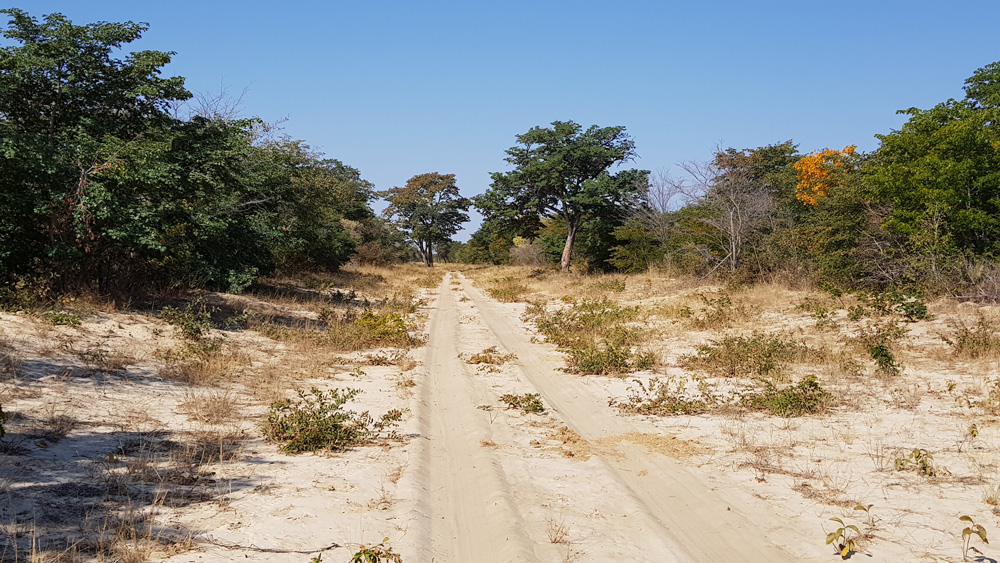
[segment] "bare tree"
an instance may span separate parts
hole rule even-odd
[[[678,179],[670,175],[667,170],[661,169],[652,175],[645,198],[645,204],[636,207],[633,214],[654,236],[660,244],[665,244],[675,229],[675,220],[673,213],[684,203],[686,191],[685,179]]]
[[[680,166],[692,178],[691,186],[683,185],[685,195],[697,199],[698,203],[711,211],[711,215],[701,221],[714,228],[708,233],[715,238],[717,246],[725,253],[716,266],[728,265],[730,271],[735,271],[740,267],[744,251],[754,240],[773,212],[774,202],[771,188],[754,178],[751,170],[740,161],[739,155],[717,150],[715,159],[710,163],[685,163]]]

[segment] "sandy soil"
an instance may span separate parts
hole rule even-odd
[[[5,531],[0,560],[19,560],[34,547],[56,561],[93,559],[95,537],[114,544],[108,560],[191,562],[224,561],[347,561],[362,546],[384,541],[407,561],[638,561],[815,561],[836,559],[824,536],[838,526],[828,519],[841,516],[866,532],[856,557],[874,561],[961,561],[961,515],[970,514],[994,536],[1000,520],[983,497],[997,482],[1000,423],[954,397],[984,393],[982,367],[951,363],[946,374],[936,362],[944,319],[912,328],[903,379],[866,385],[855,379],[831,384],[845,400],[828,414],[788,420],[749,412],[662,417],[623,415],[608,402],[623,399],[638,380],[691,377],[676,365],[676,358],[717,333],[677,330],[669,320],[647,320],[659,332],[660,367],[625,378],[570,375],[562,354],[543,342],[522,318],[525,303],[498,303],[457,272],[450,272],[436,290],[425,291],[414,321],[426,316],[425,347],[409,351],[411,365],[364,365],[365,356],[392,350],[296,357],[286,346],[248,330],[227,335],[245,355],[241,377],[208,388],[193,387],[160,377],[162,351],[178,344],[169,327],[158,319],[118,313],[92,314],[81,327],[55,327],[25,315],[0,315],[0,337],[20,365],[18,378],[4,382],[0,402],[11,418],[0,459],[0,519]],[[348,406],[377,415],[395,408],[405,410],[399,439],[337,453],[287,455],[261,437],[259,422],[267,406],[268,374],[295,367],[299,372],[292,388],[359,388],[363,392]],[[789,308],[802,295],[786,295],[754,320],[754,327],[791,328],[816,337],[815,322]],[[934,478],[892,468],[895,456],[912,448],[927,448],[941,469]],[[226,397],[236,414],[218,423],[198,417],[193,400]],[[616,298],[651,308],[663,304],[665,291],[631,288]],[[540,414],[507,407],[502,395],[538,394],[546,410]],[[126,367],[99,370],[94,364],[119,352],[131,359]],[[499,359],[475,364],[473,356],[492,349]],[[853,506],[872,503],[870,524]],[[941,304],[939,319],[955,311]]]

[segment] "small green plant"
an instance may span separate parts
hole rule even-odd
[[[390,341],[406,337],[408,333],[407,325],[400,315],[396,313],[386,313],[380,315],[369,311],[364,313],[361,317],[354,321],[353,325],[365,332],[375,341]]]
[[[350,563],[402,563],[402,556],[392,551],[392,548],[385,545],[389,538],[387,537],[379,544],[369,548],[362,545],[357,553],[351,559]]]
[[[866,517],[865,524],[869,532],[877,528],[877,524],[878,518],[871,513],[871,510],[874,505],[872,504],[864,505],[859,503],[854,507],[854,511],[861,511],[865,513]]]
[[[159,312],[158,317],[179,329],[184,337],[189,340],[196,341],[209,332],[212,328],[211,313],[200,300],[188,304],[182,309],[166,306]]]
[[[934,461],[933,455],[925,449],[915,449],[906,457],[896,458],[894,466],[897,471],[911,470],[928,477],[934,476],[937,472]]]
[[[50,323],[57,326],[80,326],[82,323],[82,315],[70,311],[62,310],[51,310],[44,313],[44,318]]]
[[[368,444],[379,438],[390,438],[395,436],[393,431],[402,417],[402,411],[395,409],[389,411],[376,421],[367,411],[359,414],[342,408],[344,404],[361,392],[357,389],[333,390],[325,392],[313,387],[309,392],[298,391],[298,401],[280,400],[273,403],[262,425],[265,437],[282,443],[281,449],[287,453],[296,453],[323,450],[341,451],[351,447]]]
[[[519,409],[526,413],[543,413],[545,409],[539,394],[530,394],[526,393],[521,395],[509,394],[505,394],[500,397],[500,401],[506,404],[508,409]]]
[[[960,517],[960,521],[967,522],[970,524],[962,530],[963,554],[963,560],[967,560],[969,551],[974,551],[979,554],[983,555],[980,550],[971,545],[972,536],[977,536],[985,544],[989,544],[986,531],[983,526],[976,524],[970,516],[964,515]]]
[[[743,404],[751,408],[768,410],[772,414],[785,418],[796,417],[821,411],[832,397],[830,393],[822,389],[814,375],[810,375],[804,378],[798,383],[779,390],[769,381],[764,380],[765,390],[760,393],[754,393],[743,397]]]
[[[829,520],[839,523],[840,527],[826,536],[826,545],[833,545],[842,559],[848,559],[852,553],[857,551],[857,539],[862,535],[859,529],[856,525],[850,524],[846,524],[842,519],[834,517]]]

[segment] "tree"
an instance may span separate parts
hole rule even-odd
[[[0,34],[14,43],[0,50],[0,171],[5,183],[0,214],[13,219],[11,226],[0,227],[0,268],[9,271],[23,271],[34,256],[47,255],[47,259],[66,268],[73,267],[93,250],[95,209],[87,203],[95,176],[119,166],[119,156],[141,144],[149,131],[166,127],[171,121],[167,113],[169,103],[191,97],[180,77],[160,78],[160,69],[170,61],[172,52],[141,51],[128,54],[123,60],[112,55],[124,45],[138,39],[149,26],[141,23],[100,23],[77,27],[60,14],[50,14],[40,22],[20,9],[0,10],[11,18]]]
[[[613,166],[635,158],[634,143],[622,126],[600,128],[594,125],[585,131],[577,123],[554,121],[551,128],[535,127],[516,137],[519,144],[507,150],[506,161],[515,167],[511,172],[493,172],[490,191],[475,198],[476,207],[482,211],[487,220],[518,225],[528,237],[539,227],[541,218],[558,218],[565,224],[566,234],[561,257],[561,266],[564,271],[570,268],[573,245],[578,232],[585,221],[603,216],[619,215],[634,205],[645,191],[649,171],[630,169],[612,175],[607,172]]]
[[[434,172],[417,175],[409,179],[404,187],[396,187],[383,193],[390,204],[383,214],[387,217],[394,218],[402,229],[407,232],[411,240],[420,252],[425,264],[429,267],[433,267],[433,250],[436,245],[448,242],[451,238],[469,218],[466,212],[471,204],[470,200],[461,196],[455,182],[455,175]]]

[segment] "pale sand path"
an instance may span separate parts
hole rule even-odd
[[[542,346],[531,343],[529,335],[503,309],[456,272],[442,282],[439,303],[431,322],[427,364],[429,371],[427,427],[429,468],[429,549],[436,561],[534,561],[534,555],[523,529],[523,523],[498,462],[477,444],[488,437],[489,429],[475,413],[474,390],[468,378],[461,376],[463,366],[454,349],[455,340],[462,337],[456,318],[455,298],[446,285],[452,275],[462,280],[462,291],[473,301],[482,318],[505,348],[515,354],[526,378],[537,390],[557,417],[591,443],[639,430],[628,418],[620,416],[590,392],[575,377],[557,370],[563,364]],[[668,545],[670,553],[656,560],[711,562],[719,561],[770,562],[812,560],[818,553],[802,553],[802,546],[813,544],[788,522],[775,521],[764,502],[749,505],[713,488],[678,462],[633,443],[621,442],[618,455],[600,454],[608,472],[632,494],[622,502],[637,503],[656,525],[662,542]],[[794,557],[779,545],[796,552]]]
[[[459,358],[456,343],[461,336],[455,297],[449,289],[447,275],[442,283],[436,308],[431,315],[425,365],[428,375],[427,384],[423,386],[420,417],[422,437],[417,455],[420,464],[417,480],[424,484],[418,527],[424,542],[422,560],[439,563],[475,561],[519,562],[532,563],[537,559],[514,501],[512,492],[497,456],[480,444],[491,437],[489,425],[477,408],[484,400],[465,371],[466,364]]]

